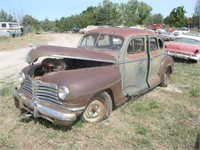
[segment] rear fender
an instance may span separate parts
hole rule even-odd
[[[170,73],[172,73],[174,68],[174,60],[172,59],[173,58],[168,55],[166,55],[163,60],[160,67],[159,72],[160,79],[164,74],[166,69],[166,68],[170,67]]]

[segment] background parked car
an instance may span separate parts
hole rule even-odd
[[[197,61],[198,64],[200,61],[200,37],[188,35],[181,35],[177,37],[172,42],[168,42],[166,45],[166,50],[167,54],[171,56],[176,57],[187,59],[191,59]]]
[[[10,36],[14,37],[23,35],[23,27],[21,27],[18,23],[12,22],[0,22],[0,36]]]
[[[156,33],[161,34],[167,31],[164,29],[158,29],[157,28]]]
[[[99,27],[97,26],[91,25],[89,26],[85,27],[87,28],[80,29],[80,31],[79,32],[83,34],[91,30],[97,29]]]
[[[174,36],[173,33],[169,32],[164,32],[160,34],[160,37],[165,41],[170,41],[174,40]]]

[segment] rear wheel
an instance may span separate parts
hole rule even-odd
[[[88,105],[83,114],[83,120],[87,122],[93,123],[96,122],[101,121],[108,118],[112,110],[112,101],[110,95],[106,92],[102,92],[98,94],[92,98],[90,103]]]
[[[171,74],[170,69],[168,66],[165,70],[165,71],[161,78],[161,86],[163,87],[167,87],[169,83],[170,79],[170,72]]]

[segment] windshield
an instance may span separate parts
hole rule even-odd
[[[123,44],[124,40],[123,38],[118,36],[105,34],[91,34],[89,35],[85,35],[80,43],[79,48],[95,48],[109,50],[119,51],[121,48]]]
[[[187,43],[191,44],[200,45],[200,41],[193,39],[189,38],[177,37],[179,38],[175,38],[174,41],[179,42]]]

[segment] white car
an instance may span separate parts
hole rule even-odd
[[[99,26],[91,25],[89,26],[87,26],[87,27],[80,30],[79,32],[84,34],[85,33],[91,30],[97,29],[98,27]]]

